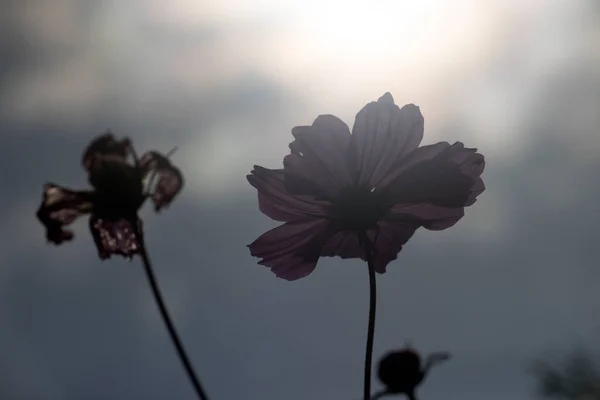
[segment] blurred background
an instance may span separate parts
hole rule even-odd
[[[255,261],[244,246],[277,224],[258,212],[256,192],[244,179],[254,164],[279,169],[294,126],[311,124],[318,114],[333,113],[352,126],[357,111],[389,90],[398,104],[416,103],[425,117],[425,143],[460,140],[487,156],[486,191],[455,227],[443,232],[418,231],[385,275],[380,275],[375,358],[409,341],[422,352],[448,350],[455,358],[434,372],[419,392],[424,400],[522,400],[534,398],[535,381],[526,368],[539,353],[596,343],[599,335],[600,279],[598,257],[600,134],[600,2],[593,0],[375,0],[367,1],[318,0],[2,0],[0,20],[0,214],[0,399],[193,399],[193,393],[156,310],[139,261],[99,261],[84,219],[75,225],[76,241],[58,248],[46,244],[43,228],[34,217],[45,181],[83,189],[87,184],[80,162],[81,152],[92,137],[109,129],[133,139],[138,151],[179,149],[173,159],[187,176],[185,191],[159,218],[148,207],[143,213],[149,249],[170,310],[211,399],[351,400],[360,398],[368,305],[368,277],[363,262],[322,259],[313,275],[296,282],[281,281]]]

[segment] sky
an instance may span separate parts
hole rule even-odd
[[[81,152],[90,139],[110,128],[117,135],[131,137],[138,151],[179,149],[172,158],[186,176],[186,188],[167,211],[155,216],[149,207],[142,212],[149,249],[163,293],[194,365],[212,399],[352,400],[360,398],[368,306],[368,276],[365,264],[357,260],[322,259],[311,276],[295,282],[282,281],[251,257],[246,245],[276,224],[258,211],[256,192],[244,178],[254,164],[280,169],[294,126],[310,124],[319,114],[334,113],[351,126],[359,109],[389,90],[398,104],[417,103],[425,117],[425,144],[459,140],[486,155],[485,191],[456,226],[443,232],[419,230],[379,280],[375,359],[409,341],[422,352],[449,350],[454,358],[434,371],[419,392],[424,400],[532,400],[533,381],[526,370],[531,360],[543,352],[595,341],[599,333],[600,291],[597,245],[600,151],[600,6],[597,1],[569,0],[453,0],[392,1],[188,0],[4,0],[0,17],[0,177],[5,189],[0,194],[0,399],[191,399],[195,398],[151,297],[139,259],[99,261],[84,219],[75,224],[76,240],[60,247],[48,245],[35,215],[44,181],[82,189],[88,184],[80,164]]]

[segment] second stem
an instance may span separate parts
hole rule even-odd
[[[179,357],[190,380],[197,396],[201,400],[208,400],[208,397],[199,380],[185,351],[182,343],[178,335],[174,325],[170,317],[163,299],[155,276],[152,269],[150,259],[145,246],[143,235],[140,228],[138,232],[140,244],[140,253],[148,281],[163,320]]]
[[[370,400],[371,384],[372,358],[374,338],[377,296],[376,287],[376,278],[373,260],[373,245],[369,239],[365,238],[365,246],[369,277],[369,310],[368,329],[365,355],[364,374],[364,389],[363,396],[364,400]]]

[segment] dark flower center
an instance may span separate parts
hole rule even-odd
[[[143,175],[140,169],[128,164],[120,162],[104,162],[101,168],[91,175],[91,179],[96,189],[96,197],[95,210],[97,214],[101,214],[103,218],[110,219],[118,219],[135,215],[145,200],[143,182]]]
[[[386,208],[376,193],[374,193],[374,189],[362,186],[353,185],[342,189],[338,197],[331,201],[333,208],[333,215],[335,222],[340,229],[349,230],[365,230],[375,228],[378,222],[386,212]]]

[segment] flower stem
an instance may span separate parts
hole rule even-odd
[[[371,384],[372,358],[374,337],[376,310],[376,302],[377,298],[376,287],[376,279],[373,258],[373,245],[369,239],[364,235],[364,241],[366,252],[366,257],[368,266],[369,280],[369,290],[370,294],[369,299],[369,309],[368,330],[366,346],[364,370],[364,390],[363,394],[364,400],[370,400]]]
[[[175,348],[199,399],[204,400],[208,400],[208,397],[194,371],[190,361],[187,356],[182,343],[178,336],[174,325],[168,312],[151,265],[150,259],[145,247],[143,236],[140,228],[139,234],[140,252],[146,274],[149,283],[157,305]]]

